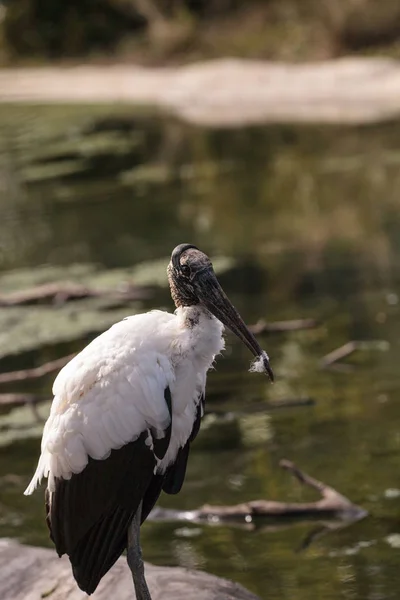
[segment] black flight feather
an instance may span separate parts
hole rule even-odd
[[[129,443],[117,450],[112,450],[109,457],[103,460],[90,459],[82,473],[72,475],[70,480],[57,479],[55,491],[49,494],[48,502],[48,521],[51,535],[59,555],[68,554],[72,565],[75,578],[80,588],[88,594],[93,593],[102,577],[111,567],[126,547],[128,527],[151,481],[156,463],[153,453],[145,441],[149,432],[146,431],[135,441]]]
[[[197,407],[196,418],[188,441],[185,446],[178,451],[178,454],[173,464],[169,466],[164,474],[158,474],[154,475],[143,499],[141,521],[143,523],[156,503],[162,491],[169,494],[177,494],[181,489],[185,478],[186,470],[190,447],[190,443],[194,440],[198,433],[201,425],[202,412],[204,412],[204,396],[203,394]]]
[[[171,436],[172,424],[172,405],[171,392],[168,386],[164,391],[164,398],[167,405],[170,417],[170,423],[168,427],[165,431],[163,437],[158,439],[153,434],[154,432],[152,431],[153,445],[154,453],[160,461],[163,459],[168,449],[170,441]]]
[[[158,499],[162,490],[163,483],[165,475],[163,474],[155,474],[152,479],[146,491],[142,501],[141,520],[141,524],[145,521]],[[167,387],[164,392],[164,396],[169,412],[171,420],[170,424],[165,434],[164,438],[158,439],[153,438],[153,445],[156,456],[161,460],[166,454],[170,441],[172,426],[172,401],[170,389]]]
[[[177,494],[181,490],[185,476],[190,447],[190,442],[188,441],[185,446],[179,449],[175,462],[167,469],[162,487],[163,491],[169,494]]]
[[[152,479],[147,489],[143,498],[142,504],[141,519],[141,524],[145,521],[156,503],[159,497],[163,487],[163,483],[165,478],[165,474],[154,474]]]
[[[179,449],[175,462],[167,469],[162,487],[163,491],[169,494],[177,494],[181,490],[185,477],[190,448],[190,443],[196,438],[200,428],[202,416],[202,410],[204,406],[204,396],[203,394],[197,406],[196,418],[193,425],[192,431],[185,446]]]
[[[189,440],[191,442],[196,438],[199,432],[201,424],[202,415],[202,411],[204,411],[204,395],[203,395],[200,400],[199,405],[198,403],[197,408],[196,417]]]

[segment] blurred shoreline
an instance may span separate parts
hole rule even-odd
[[[144,107],[152,107],[174,115],[192,124],[211,127],[236,127],[266,123],[297,123],[362,124],[392,120],[400,115],[400,63],[392,58],[348,58],[298,64],[237,59],[223,59],[200,62],[185,66],[156,68],[124,65],[104,66],[84,65],[71,67],[7,68],[0,70],[0,103],[69,103],[96,104],[121,103]]]

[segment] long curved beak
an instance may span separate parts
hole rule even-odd
[[[266,371],[272,383],[274,377],[267,353],[263,350],[244,322],[239,313],[230,301],[220,285],[212,269],[205,269],[197,274],[193,282],[196,288],[196,292],[200,300],[212,314],[234,333],[247,346],[254,356],[258,358],[261,362],[263,366],[262,370]]]

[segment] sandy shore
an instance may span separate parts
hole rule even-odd
[[[49,67],[0,70],[0,102],[53,103],[126,103],[139,106],[153,106],[172,113],[191,123],[213,127],[223,126],[230,127],[271,122],[365,123],[390,119],[400,115],[400,63],[390,59],[345,58],[339,60],[295,65],[230,59],[212,61],[173,68],[143,68],[136,66],[80,66],[68,68]]]

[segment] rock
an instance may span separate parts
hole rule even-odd
[[[77,587],[73,578],[69,561],[67,557],[58,558],[54,550],[25,546],[12,540],[2,539],[0,543],[0,599],[5,600],[42,600],[46,598],[53,600],[82,600],[88,596]],[[259,600],[256,596],[245,590],[242,586],[206,573],[177,567],[162,567],[146,564],[146,577],[153,600]],[[114,598],[121,600],[134,600],[135,596],[131,575],[123,556],[102,580],[97,590],[91,597],[95,600],[110,600]]]

